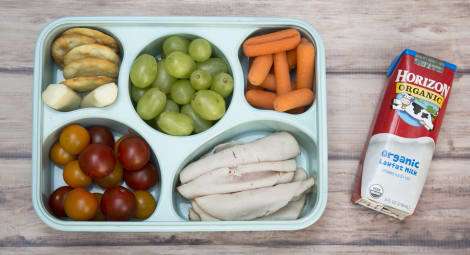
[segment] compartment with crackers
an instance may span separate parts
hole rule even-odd
[[[85,27],[75,27],[66,30],[62,33],[52,42],[51,49],[51,55],[55,63],[59,66],[62,71],[63,80],[58,83],[49,84],[42,94],[42,98],[45,104],[54,109],[60,111],[67,111],[74,110],[80,107],[104,107],[110,105],[116,100],[118,93],[116,82],[119,73],[120,57],[120,50],[118,42],[111,36],[96,29]]]

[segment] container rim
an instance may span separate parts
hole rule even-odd
[[[172,16],[168,17],[162,16],[157,17],[147,16],[94,16],[78,17],[63,17],[53,21],[44,27],[37,38],[35,49],[33,92],[32,157],[32,200],[34,209],[39,218],[47,225],[55,229],[65,231],[88,231],[99,232],[103,231],[124,232],[159,232],[176,231],[180,232],[195,231],[252,231],[275,230],[296,230],[306,228],[318,220],[324,212],[327,203],[328,183],[328,153],[326,87],[325,50],[320,34],[309,24],[297,19],[245,17],[230,17]],[[228,26],[257,26],[261,24],[265,26],[296,26],[309,33],[315,42],[317,58],[316,70],[317,82],[317,104],[318,138],[319,165],[317,182],[321,182],[322,188],[317,195],[317,206],[305,217],[292,221],[252,221],[248,223],[244,221],[235,221],[219,222],[210,226],[203,223],[173,222],[95,222],[97,223],[64,221],[50,217],[41,204],[41,199],[39,189],[39,173],[42,159],[41,150],[42,133],[40,127],[42,112],[42,108],[40,104],[41,82],[43,74],[41,50],[41,46],[48,35],[58,27],[65,24],[95,23],[99,25],[109,25],[118,23],[129,24],[143,24],[147,23],[181,25],[188,24],[187,17],[191,17],[191,23],[197,23],[209,26],[216,23]]]

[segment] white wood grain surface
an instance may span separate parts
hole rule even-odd
[[[278,0],[252,1],[245,0],[231,1],[201,0],[179,1],[130,1],[126,0],[104,1],[47,1],[1,0],[0,6],[0,162],[0,254],[53,254],[66,252],[72,254],[106,254],[152,253],[173,254],[245,254],[382,253],[469,254],[470,250],[470,90],[470,1],[307,1],[282,1]],[[35,41],[42,28],[58,17],[82,15],[186,15],[278,17],[303,19],[317,29],[326,44],[327,68],[329,154],[329,194],[327,207],[321,219],[309,228],[299,231],[196,233],[63,233],[48,228],[34,213],[31,202],[31,114],[33,62]],[[429,175],[415,215],[401,222],[350,203],[350,192],[358,162],[385,79],[384,74],[391,60],[406,47],[458,64],[459,68]]]

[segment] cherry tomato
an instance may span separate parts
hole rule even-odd
[[[119,146],[122,141],[123,140],[131,136],[126,135],[121,137],[116,141],[116,142],[114,146],[114,152],[117,159],[119,155],[118,148]]]
[[[72,124],[63,129],[60,135],[59,142],[64,149],[71,154],[75,155],[80,153],[90,142],[90,136],[87,130],[81,126],[76,124]]]
[[[82,187],[83,188],[89,185],[92,181],[92,179],[83,172],[80,167],[79,164],[78,160],[75,160],[70,162],[64,167],[63,174],[63,178],[66,183],[70,186],[76,188]]]
[[[61,146],[59,142],[56,142],[52,147],[50,151],[50,158],[55,164],[59,166],[63,166],[72,161],[76,159],[75,155],[73,155],[64,150],[62,146]]]
[[[114,140],[114,137],[111,131],[107,128],[103,126],[93,126],[88,129],[91,139],[91,143],[94,144],[104,144],[109,146],[113,149],[115,144]]]
[[[118,186],[107,189],[103,195],[101,202],[101,209],[103,213],[107,216],[108,220],[119,221],[124,221],[129,219],[135,214],[136,208],[136,200],[134,194],[123,186]]]
[[[115,160],[114,155],[112,150],[109,146],[102,144],[90,144],[80,153],[79,158],[79,165],[83,172],[87,175],[93,179],[97,179],[102,178],[110,174],[113,170],[115,166]]]
[[[106,217],[102,212],[100,208],[101,201],[102,197],[102,194],[98,193],[93,193],[98,203],[98,208],[96,214],[93,218],[92,220],[95,221],[106,221]]]
[[[115,165],[114,170],[108,175],[102,178],[94,180],[101,187],[105,189],[108,188],[120,185],[120,184],[123,179],[123,169],[119,162],[116,162]]]
[[[118,158],[120,162],[124,169],[132,171],[134,170],[138,170],[144,166],[148,162],[150,158],[150,149],[148,145],[142,138],[136,137],[128,137],[120,143],[118,148],[119,156]]]
[[[64,208],[64,202],[66,197],[69,192],[73,190],[73,188],[69,186],[62,186],[54,191],[50,196],[49,201],[49,207],[50,207],[53,214],[58,217],[65,217],[66,215]]]
[[[158,179],[158,175],[157,170],[153,164],[151,163],[147,163],[144,167],[136,171],[125,171],[124,178],[125,182],[127,185],[135,190],[146,190],[152,187],[157,183]]]
[[[156,202],[153,196],[147,191],[145,191],[139,190],[134,192],[137,204],[135,215],[135,218],[140,219],[145,219],[151,216],[153,213],[156,207]]]
[[[90,220],[95,216],[98,209],[98,204],[97,200],[93,194],[82,188],[76,188],[70,191],[66,197],[64,205],[66,215],[74,220],[83,221]]]

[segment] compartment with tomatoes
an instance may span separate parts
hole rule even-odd
[[[68,219],[80,221],[109,221],[142,220],[151,217],[155,210],[157,205],[160,186],[160,172],[158,162],[148,143],[140,136],[120,123],[110,120],[88,119],[67,125],[50,135],[45,142],[51,166],[50,194],[47,195],[47,204],[51,214],[60,219]]]

